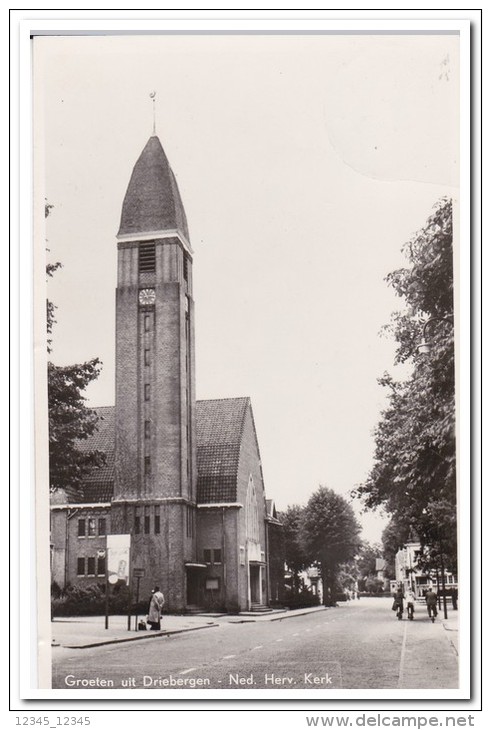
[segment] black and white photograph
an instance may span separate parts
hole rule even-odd
[[[396,699],[457,700],[470,698],[470,516],[471,504],[469,426],[469,23],[462,20],[402,25],[322,24],[315,30],[159,31],[136,26],[131,32],[39,32],[32,35],[32,111],[34,324],[35,579],[37,630],[33,669],[23,678],[26,695],[73,699]]]

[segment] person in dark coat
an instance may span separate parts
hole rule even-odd
[[[397,614],[401,613],[402,616],[404,605],[404,594],[403,590],[401,586],[399,587],[394,595],[393,610],[395,610]]]
[[[437,604],[438,596],[431,586],[427,591],[425,597],[427,608],[429,618],[436,617],[437,613]]]

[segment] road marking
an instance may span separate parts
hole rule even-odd
[[[228,659],[233,658],[237,655],[225,655],[227,656],[223,656],[222,659]]]
[[[187,669],[180,672],[180,674],[186,674],[188,673],[196,670],[197,669],[193,667],[188,669]]]
[[[259,645],[255,647],[253,647],[253,650],[255,650],[263,648],[263,645]]]
[[[406,649],[407,627],[407,623],[404,624],[403,641],[402,639],[401,653],[399,669],[398,688],[402,688],[403,676],[404,664]]]
[[[280,638],[278,638],[277,640],[276,638],[276,642],[281,642],[284,640]]]

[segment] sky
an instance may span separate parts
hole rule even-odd
[[[251,396],[267,494],[281,511],[291,504],[305,504],[320,484],[346,495],[366,478],[373,462],[373,433],[384,407],[384,391],[376,382],[386,369],[393,373],[394,343],[379,333],[394,311],[404,306],[383,280],[389,272],[407,264],[400,249],[427,220],[436,201],[446,194],[458,199],[459,167],[459,43],[457,35],[179,35],[35,38],[34,50],[34,132],[35,200],[41,211],[45,197],[53,207],[44,236],[36,240],[36,255],[44,260],[45,237],[51,260],[64,264],[49,283],[49,296],[57,306],[52,359],[62,365],[98,356],[103,362],[102,374],[86,393],[90,407],[114,404],[114,341],[117,234],[124,195],[135,163],[153,130],[151,91],[156,93],[156,130],[176,177],[187,216],[194,255],[193,269],[196,310],[196,375],[198,399]],[[360,512],[360,504],[354,503],[366,539],[378,542],[386,518]]]

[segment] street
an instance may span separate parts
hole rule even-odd
[[[428,620],[424,606],[418,604],[414,621],[397,621],[390,609],[391,601],[386,598],[373,598],[344,604],[312,614],[275,621],[253,620],[240,616],[217,619],[218,626],[204,630],[119,644],[80,649],[53,648],[53,689],[143,689],[307,689],[312,691],[331,689],[449,689],[458,687],[458,658],[439,617],[434,625]]]

